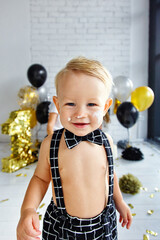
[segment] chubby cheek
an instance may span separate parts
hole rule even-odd
[[[93,116],[94,122],[98,124],[99,125],[101,125],[103,120],[103,111],[101,110],[97,110],[99,111],[95,111],[92,116]]]
[[[60,113],[60,119],[63,126],[66,127],[66,126],[71,120],[70,114],[66,113],[66,111],[61,110]]]

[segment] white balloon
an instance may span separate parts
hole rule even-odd
[[[131,80],[128,78],[124,76],[119,76],[114,79],[114,84],[115,84],[113,88],[113,92],[115,97],[116,98],[121,102],[122,102],[126,101],[129,97],[131,93],[133,88],[133,84]]]
[[[43,86],[41,86],[41,87],[37,89],[40,101],[41,102],[47,100],[47,91],[45,87]]]

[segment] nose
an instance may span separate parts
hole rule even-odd
[[[79,119],[84,118],[87,116],[87,112],[86,109],[82,106],[78,106],[75,113],[75,118]]]

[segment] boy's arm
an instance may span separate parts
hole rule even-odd
[[[126,228],[129,229],[131,225],[132,221],[132,217],[131,212],[129,208],[125,202],[124,202],[119,186],[117,176],[115,172],[114,174],[114,184],[113,197],[115,204],[116,208],[120,215],[119,220],[120,223],[122,223],[122,227],[124,227],[126,224]]]
[[[29,237],[33,237],[37,238],[40,233],[39,228],[39,218],[36,212],[36,210],[43,198],[48,188],[51,179],[49,161],[49,153],[51,137],[53,136],[49,136],[42,142],[40,150],[38,163],[36,169],[27,189],[21,209],[21,217],[17,227],[17,239],[21,239]]]
[[[49,161],[49,153],[51,136],[49,136],[42,142],[39,154],[39,157],[36,169],[35,170],[33,177],[32,177],[26,192],[25,196],[21,209],[21,214],[26,208],[30,208],[37,209],[37,208],[42,200],[47,190],[51,179]]]
[[[125,202],[124,203],[123,197],[121,193],[121,191],[119,187],[118,179],[116,174],[114,171],[114,182],[113,197],[115,204],[117,210],[120,214],[119,222],[121,222],[123,228],[126,224],[127,229],[129,229],[131,225],[132,221],[132,216],[129,208]],[[112,151],[113,151],[113,141],[110,135],[107,134],[108,139],[110,143]]]

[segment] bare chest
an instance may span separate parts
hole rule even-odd
[[[68,149],[66,146],[65,142],[62,138],[60,145],[58,156],[58,159],[59,169],[61,177],[63,183],[69,183],[73,182],[78,183],[78,181],[82,183],[88,181],[86,182],[91,182],[93,183],[95,179],[98,180],[103,179],[106,173],[107,165],[107,159],[105,150],[103,146],[99,146],[99,145],[88,142],[82,142],[77,146],[72,149]]]

